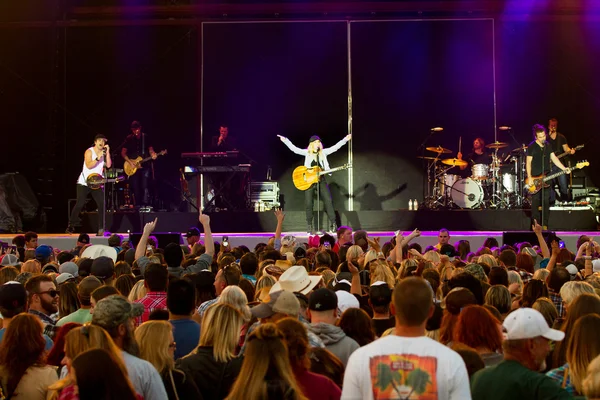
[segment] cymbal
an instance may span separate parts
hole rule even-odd
[[[437,157],[421,156],[417,156],[417,158],[429,160],[434,160],[438,159]]]
[[[446,159],[442,160],[442,163],[447,165],[456,166],[464,166],[468,165],[468,162],[460,159],[454,158],[449,158],[451,159]]]
[[[436,146],[438,147],[427,147],[426,150],[438,153],[438,154],[445,153],[452,153],[452,151],[448,149],[446,149],[440,146]]]
[[[524,146],[511,150],[511,153],[525,152],[527,150],[528,146],[522,145]]]
[[[503,142],[496,142],[489,144],[485,146],[487,148],[496,149],[505,148],[503,147],[508,147],[508,144]]]

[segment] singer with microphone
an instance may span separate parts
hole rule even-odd
[[[88,177],[93,174],[98,174],[103,176],[103,169],[112,167],[112,161],[110,155],[110,149],[107,143],[107,138],[101,134],[97,134],[94,139],[94,145],[85,151],[83,167],[77,181],[77,198],[76,203],[71,213],[66,233],[72,233],[81,228],[81,220],[79,215],[87,200],[88,195],[91,195],[97,206],[100,214],[104,208],[104,195],[103,190],[92,190],[86,183]]]

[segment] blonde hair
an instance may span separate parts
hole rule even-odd
[[[280,388],[281,392],[276,394],[280,398],[295,400],[302,400],[306,399],[296,380],[289,360],[287,347],[282,333],[273,323],[262,324],[248,337],[244,359],[240,372],[226,400],[247,399],[269,399],[268,381],[264,378],[268,375],[282,383],[275,390]]]
[[[264,275],[259,278],[257,282],[255,287],[255,291],[257,292],[264,288],[270,288],[275,285],[277,281],[273,276],[269,275]]]
[[[356,245],[353,245],[348,248],[346,255],[346,261],[350,260],[354,261],[358,259],[364,252],[360,246]]]
[[[550,271],[544,268],[540,268],[534,272],[533,277],[532,279],[536,279],[541,280],[544,282],[546,282],[547,277],[550,275]]]
[[[80,354],[91,349],[103,349],[109,352],[125,376],[129,376],[123,360],[122,353],[110,336],[101,326],[87,324],[83,326],[74,328],[65,335],[65,342],[64,346],[65,352],[65,356],[73,360]],[[64,378],[56,382],[48,387],[49,395],[49,399],[56,399],[60,396],[60,391],[74,382],[70,374]]]
[[[219,297],[217,303],[229,304],[241,312],[245,322],[250,321],[251,317],[250,309],[248,306],[248,300],[246,295],[242,289],[237,286],[231,285],[225,288]]]
[[[519,288],[518,295],[521,295],[523,292],[523,287],[524,285],[522,280],[519,274],[515,271],[508,271],[508,280],[509,286],[512,284],[518,284]]]
[[[172,340],[171,338],[173,326],[167,321],[152,320],[154,321],[148,321],[140,325],[135,331],[135,337],[140,347],[140,358],[150,362],[157,370],[161,374],[168,372],[174,369],[174,360],[168,349]]]
[[[379,259],[376,251],[372,249],[370,249],[365,253],[364,264],[365,266],[369,264],[369,262]]]
[[[264,287],[259,290],[255,291],[254,302],[258,301],[262,302],[263,301],[268,297],[270,289],[272,289],[269,287]]]
[[[600,356],[596,356],[589,365],[587,369],[587,375],[582,383],[583,394],[589,399],[595,399],[600,398]]]
[[[22,264],[21,268],[21,272],[29,272],[35,275],[36,274],[40,274],[41,272],[41,263],[35,259],[31,259],[31,260],[26,261]]]
[[[434,250],[428,250],[423,256],[424,260],[431,261],[434,265],[438,265],[440,263],[441,259],[440,253]]]
[[[569,281],[564,284],[560,290],[560,295],[566,306],[567,306],[579,296],[584,293],[588,293],[598,297],[594,290],[593,286],[586,282],[576,281]]]
[[[399,268],[398,267],[397,276],[396,274],[398,282],[399,281],[401,280],[405,270],[409,267],[417,267],[418,263],[416,259],[406,259],[402,261]]]
[[[378,281],[385,281],[391,289],[395,286],[395,279],[394,275],[392,271],[384,262],[380,261],[375,261],[370,264],[370,270],[371,284]]]
[[[202,346],[209,346],[213,347],[213,356],[217,362],[227,362],[234,358],[236,345],[238,344],[240,332],[243,322],[243,317],[240,311],[228,304],[219,303],[215,303],[208,308],[204,314],[199,345]]]
[[[128,299],[130,302],[134,302],[142,298],[147,294],[147,290],[145,286],[144,285],[144,280],[142,279],[134,284],[129,294]]]
[[[327,268],[325,268],[325,269],[319,272],[326,287],[335,277],[335,274],[331,269]]]
[[[478,257],[477,262],[478,264],[484,263],[490,267],[494,267],[499,265],[496,259],[493,255],[489,254],[483,254]]]
[[[589,314],[580,318],[575,322],[571,336],[568,340],[566,355],[566,360],[569,366],[571,383],[575,388],[577,393],[582,393],[584,388],[583,382],[586,377],[588,367],[593,360],[600,354],[600,343],[597,339],[597,333],[600,329],[600,317],[596,314]]]

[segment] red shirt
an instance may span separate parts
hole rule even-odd
[[[322,375],[313,373],[307,370],[294,370],[294,374],[297,382],[302,390],[304,395],[310,400],[340,400],[342,392],[340,388],[330,379]]]
[[[135,323],[136,327],[140,325],[144,322],[148,321],[151,312],[157,309],[167,309],[167,292],[148,292],[144,297],[140,299],[135,301],[135,303],[139,303],[144,306],[144,310],[143,314],[139,317],[137,317]]]

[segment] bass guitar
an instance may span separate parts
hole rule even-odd
[[[558,160],[559,159],[569,155],[571,155],[571,153],[569,152],[565,152],[558,155],[557,156]],[[575,147],[573,148],[577,151],[581,150],[586,145],[582,144]]]
[[[105,183],[114,183],[124,181],[125,177],[121,176],[116,178],[106,179],[101,175],[96,173],[94,173],[87,176],[86,183],[89,188],[93,190],[101,189]]]
[[[294,169],[292,176],[293,182],[296,188],[300,190],[304,191],[308,189],[314,184],[318,182],[320,178],[320,176],[334,172],[350,168],[350,164],[345,164],[345,165],[335,168],[327,170],[323,170],[319,167],[313,167],[309,168],[304,166],[300,166]]]
[[[547,188],[550,186],[546,182],[551,180],[559,176],[570,173],[574,170],[583,168],[589,166],[589,162],[585,161],[578,162],[574,167],[568,168],[566,170],[554,173],[550,175],[541,175],[533,177],[533,184],[526,184],[524,188],[527,194],[535,194],[543,188]]]
[[[148,161],[152,159],[152,157],[150,156],[143,158],[140,156],[135,159],[130,160],[136,165],[135,167],[131,166],[129,162],[126,161],[124,165],[124,172],[125,172],[127,176],[131,176],[136,173],[143,163]],[[165,149],[158,153],[156,153],[158,157],[167,154],[167,150]]]

